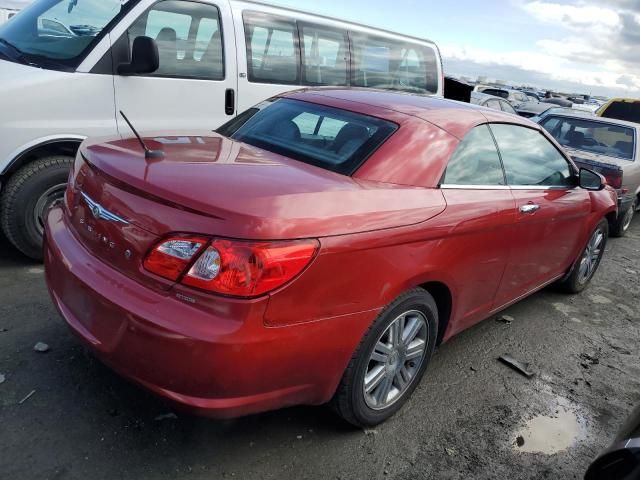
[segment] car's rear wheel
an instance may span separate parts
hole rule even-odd
[[[52,156],[36,160],[24,166],[11,177],[2,191],[0,202],[0,222],[4,233],[10,242],[25,255],[38,260],[42,259],[42,243],[45,217],[49,207],[54,201],[63,197],[70,169],[74,159],[69,156]]]
[[[597,226],[592,233],[586,246],[567,277],[559,283],[559,288],[569,293],[578,293],[585,289],[595,274],[603,257],[608,237],[609,228],[607,220],[603,219]]]
[[[625,235],[629,228],[635,215],[636,211],[638,207],[638,199],[636,198],[626,211],[620,214],[617,220],[613,224],[611,228],[611,236],[616,237],[621,237]]]
[[[438,319],[437,307],[433,298],[427,291],[418,288],[407,292],[396,299],[381,312],[366,334],[357,350],[354,354],[332,401],[332,405],[339,415],[352,424],[361,427],[371,426],[381,423],[397,412],[411,395],[417,386],[427,367],[435,347]]]

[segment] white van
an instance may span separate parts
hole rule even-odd
[[[33,258],[41,258],[42,216],[49,204],[63,195],[68,169],[82,140],[90,136],[119,134],[129,136],[131,131],[118,113],[122,109],[138,130],[214,129],[244,110],[276,94],[303,86],[336,85],[388,88],[438,95],[443,93],[442,61],[437,46],[431,42],[307,13],[251,1],[219,0],[38,0],[0,29],[0,183],[0,223],[7,238],[20,250]]]
[[[18,13],[18,10],[14,9],[6,8],[0,8],[0,24],[6,23],[6,22]]]

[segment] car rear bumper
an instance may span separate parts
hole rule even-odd
[[[205,309],[176,298],[174,291],[153,291],[111,268],[90,254],[67,227],[62,207],[53,207],[47,218],[44,252],[47,282],[52,300],[71,329],[106,364],[121,374],[163,397],[194,412],[220,418],[234,417],[297,404],[322,404],[331,398],[352,354],[376,313],[372,311],[273,329],[264,325],[264,315],[269,299],[241,300],[221,298],[214,309]],[[344,329],[344,322],[350,322],[350,328]]]

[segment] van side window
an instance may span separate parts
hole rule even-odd
[[[320,27],[303,25],[300,30],[301,34],[303,54],[303,85],[348,85],[348,66],[349,46],[347,33],[339,30],[334,30],[329,27]]]
[[[250,82],[289,84],[299,84],[299,51],[297,37],[297,27],[295,21],[284,18],[253,12],[244,12],[243,17],[247,50],[248,76]]]
[[[438,69],[435,51],[430,47],[396,40],[373,36],[358,32],[352,34],[352,85],[356,86],[400,89],[425,93],[436,93],[438,88],[438,80],[437,75]]]
[[[139,36],[147,36],[155,39],[158,45],[159,55],[159,69],[150,76],[224,80],[224,59],[219,10],[212,5],[181,0],[164,0],[156,4],[138,19],[128,30],[130,49],[135,38]]]

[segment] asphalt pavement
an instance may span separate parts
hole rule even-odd
[[[591,460],[607,445],[626,415],[640,402],[640,219],[635,222],[627,238],[610,240],[603,262],[590,288],[576,297],[545,290],[504,311],[505,319],[490,318],[441,346],[416,393],[397,416],[373,430],[363,431],[348,427],[324,407],[297,407],[222,423],[174,412],[154,396],[118,377],[86,351],[66,328],[49,301],[42,265],[28,260],[0,239],[0,479],[14,480],[57,479],[297,479],[564,479],[581,478]],[[528,365],[535,375],[530,379],[497,360],[505,353]],[[33,350],[38,341],[48,345],[47,352]]]

